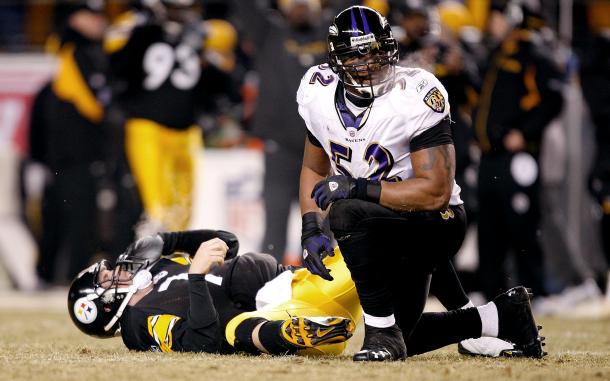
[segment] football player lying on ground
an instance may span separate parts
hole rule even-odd
[[[225,231],[197,230],[193,231],[163,233],[142,239],[131,245],[114,266],[103,260],[82,271],[71,285],[68,297],[68,309],[73,322],[84,333],[101,338],[112,337],[120,333],[126,346],[133,350],[210,352],[229,353],[240,351],[251,353],[288,354],[341,354],[362,314],[355,287],[340,252],[336,250],[335,255],[324,258],[324,264],[334,273],[334,281],[328,282],[304,269],[287,268],[279,264],[270,255],[250,253],[237,256],[238,242],[234,235]],[[494,301],[477,308],[465,308],[442,313],[424,313],[414,332],[407,340],[410,355],[419,354],[470,338],[485,336],[498,337],[516,343],[514,352],[536,357],[543,355],[537,328],[531,313],[528,294],[525,288],[519,287],[498,296]]]

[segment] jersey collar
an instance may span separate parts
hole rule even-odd
[[[364,125],[368,119],[374,101],[371,102],[361,114],[355,115],[351,112],[346,104],[345,91],[343,84],[340,81],[335,92],[335,108],[340,121],[345,130],[350,129],[360,130]]]

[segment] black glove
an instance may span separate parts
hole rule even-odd
[[[325,211],[331,203],[340,199],[359,199],[378,203],[380,198],[381,190],[381,186],[379,182],[375,182],[364,178],[355,179],[351,177],[343,175],[333,175],[317,183],[314,187],[310,197],[315,200],[317,206]]]
[[[301,242],[303,250],[303,263],[308,270],[313,274],[321,277],[326,280],[334,280],[329,271],[323,263],[322,259],[327,256],[334,256],[333,248],[329,237],[324,234],[320,226],[318,213],[310,212],[302,216],[302,233]]]

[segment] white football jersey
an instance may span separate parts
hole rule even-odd
[[[298,110],[310,133],[319,141],[329,158],[334,174],[343,174],[358,178],[362,177],[375,180],[398,181],[415,178],[410,157],[410,143],[412,139],[428,129],[433,127],[451,114],[446,90],[434,75],[422,69],[412,68],[396,67],[396,84],[390,92],[375,98],[374,102],[359,115],[351,113],[342,94],[335,98],[339,77],[324,63],[310,68],[303,78],[297,93]],[[460,197],[460,187],[454,182],[449,205],[459,205],[463,203]]]

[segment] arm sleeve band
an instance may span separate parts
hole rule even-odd
[[[226,259],[230,259],[236,255],[239,247],[239,244],[236,236],[229,232],[218,230],[210,230],[204,229],[198,230],[176,232],[171,232],[159,233],[164,242],[162,255],[169,255],[176,251],[179,251],[187,253],[192,256],[196,253],[201,243],[216,238],[220,238],[226,243],[230,250],[227,252]]]
[[[450,121],[447,117],[436,125],[423,132],[412,139],[410,143],[410,151],[412,152],[437,146],[449,144],[453,144],[452,134],[450,125]]]

